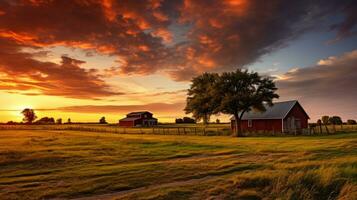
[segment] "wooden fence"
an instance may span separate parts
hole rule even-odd
[[[80,131],[91,132],[106,133],[127,134],[146,134],[169,135],[188,135],[217,136],[223,136],[232,135],[232,132],[229,126],[205,126],[207,127],[196,125],[198,126],[163,126],[165,125],[154,127],[144,127],[126,128],[117,126],[109,125],[103,125],[65,124],[60,125],[0,125],[0,130],[64,130]],[[327,127],[323,126],[321,128],[318,126],[312,127],[299,131],[288,133],[284,133],[268,131],[248,131],[243,134],[246,136],[272,136],[295,135],[323,135],[339,133],[344,132],[357,132],[357,125],[338,125],[334,126],[329,124]]]
[[[80,131],[109,133],[126,134],[143,134],[178,135],[202,135],[206,136],[213,135],[231,135],[231,131],[229,127],[219,126],[218,127],[212,126],[205,127],[201,126],[188,126],[186,127],[182,126],[172,127],[168,126],[146,127],[142,127],[126,128],[117,126],[103,125],[89,125],[64,124],[60,125],[0,125],[0,130],[63,130],[67,130]]]

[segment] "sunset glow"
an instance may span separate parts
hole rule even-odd
[[[274,77],[280,97],[279,101],[297,99],[305,107],[313,122],[323,115],[338,115],[345,119],[357,119],[357,63],[356,6],[353,1],[331,1],[321,4],[310,1],[279,1],[215,0],[211,1],[199,0],[168,0],[118,1],[114,0],[61,1],[5,0],[0,2],[0,122],[15,121],[22,121],[21,110],[32,107],[40,118],[46,116],[79,122],[96,122],[104,115],[108,122],[115,123],[127,113],[133,111],[149,110],[162,122],[173,122],[175,118],[186,116],[184,110],[187,90],[193,77],[205,72],[221,72],[244,68]],[[227,122],[230,116],[213,116],[212,121],[218,118]]]

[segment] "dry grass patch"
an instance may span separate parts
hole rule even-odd
[[[252,138],[181,136],[141,135],[125,135],[74,131],[20,130],[0,131],[0,199],[37,199],[91,197],[114,193],[112,198],[125,199],[175,199],[181,197],[185,199],[323,199],[351,199],[355,193],[357,181],[357,133],[351,134],[317,137],[266,137]]]

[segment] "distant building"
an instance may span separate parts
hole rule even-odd
[[[126,118],[120,119],[119,122],[119,126],[126,127],[145,126],[153,126],[157,125],[158,120],[155,118],[153,118],[153,114],[147,111],[142,111],[140,112],[132,112],[128,114],[127,114]]]
[[[273,107],[266,106],[266,112],[256,112],[252,111],[244,114],[243,115],[241,123],[242,131],[266,131],[287,133],[292,132],[300,131],[303,129],[308,128],[308,119],[310,119],[308,115],[298,101],[294,100],[290,101],[280,102],[274,103]],[[235,121],[233,116],[231,119],[231,128],[235,130]]]

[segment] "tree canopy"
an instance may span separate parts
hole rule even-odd
[[[216,73],[205,73],[201,75],[193,78],[191,86],[188,92],[187,103],[185,108],[186,114],[192,113],[193,116],[197,121],[202,120],[204,124],[208,123],[211,115],[217,113],[217,108],[219,105],[219,99],[215,95],[215,85],[219,79],[219,75]]]
[[[192,113],[195,118],[198,119],[209,120],[209,116],[213,114],[221,113],[233,115],[235,119],[236,131],[237,135],[241,135],[240,121],[244,113],[251,111],[253,109],[257,111],[265,111],[267,106],[273,106],[273,99],[279,97],[276,93],[277,89],[272,79],[268,77],[261,77],[257,72],[248,72],[248,70],[237,69],[239,70],[232,72],[226,72],[220,75],[216,73],[205,73],[193,79],[191,87],[188,92],[187,105],[185,109],[186,113]]]
[[[24,117],[23,120],[25,122],[31,124],[37,117],[34,110],[29,108],[25,108],[21,113],[22,113]]]
[[[245,113],[250,111],[253,109],[256,111],[260,111],[262,112],[266,110],[266,106],[273,106],[273,98],[279,98],[278,94],[275,93],[277,89],[273,80],[268,77],[261,77],[258,73],[254,72],[248,72],[248,70],[242,70],[240,69],[234,72],[226,72],[221,75],[216,89],[217,94],[216,95],[222,97],[217,111],[226,114],[230,114],[234,116],[235,120],[235,127],[236,133],[239,137],[242,133],[241,128],[241,120],[244,114]]]

